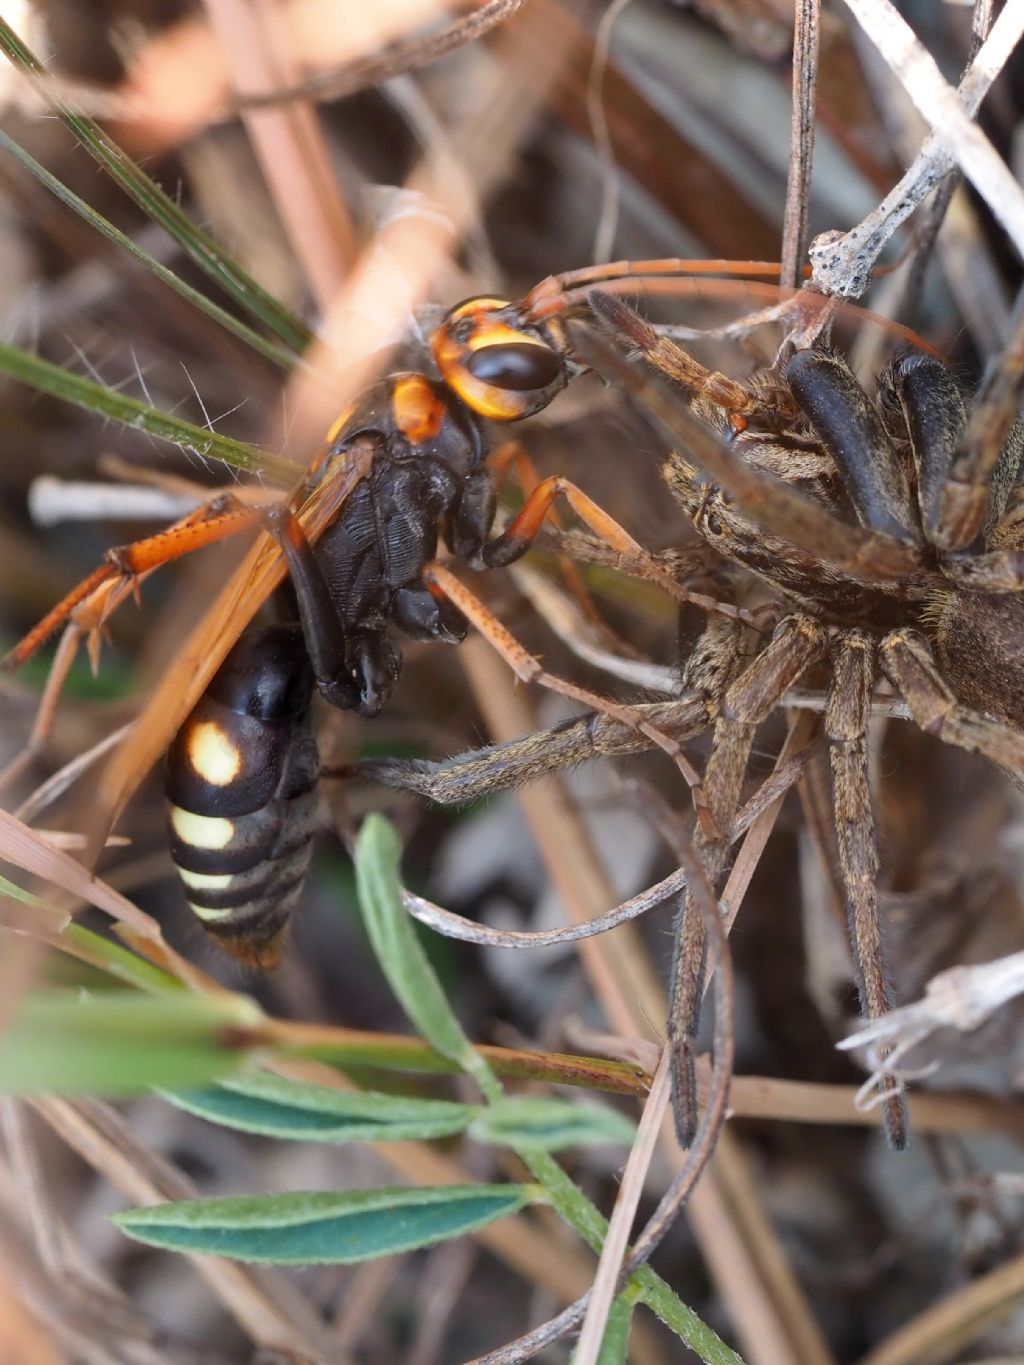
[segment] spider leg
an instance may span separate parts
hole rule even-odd
[[[943,571],[951,581],[973,592],[1002,593],[1020,592],[1024,587],[1024,547],[996,549],[980,554],[949,555],[942,560]]]
[[[598,710],[589,714],[507,743],[473,750],[439,762],[422,760],[370,759],[327,775],[355,775],[390,787],[410,791],[444,806],[466,803],[517,788],[551,773],[598,757],[620,757],[650,749],[653,743],[646,733]],[[700,700],[691,698],[635,706],[635,718],[682,742],[696,736],[710,724],[706,708]]]
[[[842,634],[833,659],[833,675],[825,716],[825,729],[829,748],[839,865],[846,896],[851,938],[857,961],[863,1014],[871,1020],[889,1011],[895,1004],[886,967],[877,896],[878,861],[868,774],[867,731],[871,691],[875,666],[873,641],[865,632],[852,631]],[[890,1093],[884,1106],[886,1132],[892,1147],[902,1151],[907,1139],[907,1114],[904,1098],[896,1092],[896,1081],[890,1075],[882,1087]]]
[[[837,465],[846,491],[862,524],[897,540],[914,543],[918,538],[911,495],[901,465],[873,404],[844,360],[806,349],[793,355],[786,368],[786,379],[800,406]]]
[[[595,294],[593,305],[598,314],[613,314],[617,333],[641,354],[646,362],[668,379],[688,392],[693,399],[701,399],[742,419],[764,406],[764,396],[721,373],[709,370],[674,341],[660,333],[638,313],[620,300],[614,298],[609,308],[604,296]]]
[[[880,643],[880,656],[883,670],[907,702],[915,722],[923,730],[970,751],[980,753],[1006,770],[1019,781],[1024,778],[1024,733],[962,705],[942,678],[928,643],[916,630],[904,629],[891,632]]]
[[[221,495],[164,531],[106,552],[103,563],[76,586],[0,662],[0,669],[15,670],[32,657],[57,629],[72,617],[76,610],[106,584],[119,582],[132,585],[144,574],[192,551],[227,538],[259,524],[261,513],[259,509],[242,505],[231,495]]]
[[[867,581],[898,581],[917,578],[925,567],[919,547],[863,526],[844,523],[819,504],[778,479],[759,472],[709,430],[671,396],[654,377],[642,374],[594,333],[576,340],[575,347],[585,361],[621,385],[665,432],[713,481],[729,492],[766,533],[778,536],[821,561]],[[593,303],[595,313],[619,331],[621,301],[600,295]]]
[[[1024,372],[1024,329],[1021,325],[1021,306],[1018,300],[1011,323],[1011,333],[1002,354],[994,358],[984,378],[979,396],[958,445],[940,496],[933,541],[941,550],[954,551],[967,547],[1000,515],[999,500],[1014,480],[1020,465],[1021,428],[1016,422]]]
[[[716,887],[726,864],[730,830],[735,820],[755,732],[809,666],[824,655],[827,635],[823,627],[809,616],[791,615],[780,622],[770,643],[725,691],[705,775],[705,793],[713,824],[721,833],[711,838],[698,827],[696,839],[710,882]],[[706,955],[706,933],[699,913],[687,891],[679,913],[671,981],[671,1003],[668,1031],[674,1062],[674,1095],[677,1130],[681,1144],[688,1146],[695,1130],[696,1104],[693,1040],[698,1022]]]
[[[703,824],[707,823],[706,809],[699,776],[676,739],[642,717],[638,719],[635,708],[618,704],[547,672],[540,664],[464,584],[440,564],[435,563],[427,568],[424,579],[436,586],[470,621],[502,657],[522,682],[533,682],[596,710],[645,736],[671,757],[691,790],[695,806]]]

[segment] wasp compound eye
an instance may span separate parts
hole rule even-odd
[[[502,389],[521,392],[542,389],[557,381],[562,376],[563,362],[559,355],[544,346],[523,342],[486,346],[473,351],[466,360],[466,367],[476,380]]]

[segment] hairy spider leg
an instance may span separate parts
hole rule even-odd
[[[895,1002],[885,956],[882,925],[879,914],[877,884],[879,866],[870,789],[867,738],[871,689],[875,672],[875,646],[867,632],[849,631],[840,636],[833,658],[833,673],[825,714],[825,731],[829,746],[835,828],[840,872],[845,889],[850,935],[856,957],[863,1015],[872,1020],[892,1009]],[[907,1145],[908,1118],[905,1100],[894,1077],[887,1076],[880,1087],[887,1095],[882,1109],[889,1143],[898,1151]]]
[[[711,723],[702,699],[690,698],[631,706],[634,722],[627,724],[603,711],[596,711],[522,738],[440,760],[376,758],[328,771],[327,776],[344,777],[352,775],[411,792],[442,805],[463,804],[516,788],[557,771],[600,757],[621,757],[650,750],[654,741],[636,725],[638,720],[682,743],[699,735]]]
[[[1013,311],[1009,336],[1001,354],[993,359],[982,383],[981,392],[959,440],[939,497],[932,538],[939,548],[952,552],[970,546],[982,531],[990,511],[993,490],[1014,481],[1020,466],[1021,428],[1012,434],[1024,385],[1024,300],[1019,299]]]
[[[632,707],[620,705],[548,672],[466,586],[443,566],[435,563],[428,568],[426,577],[436,583],[446,596],[469,620],[523,682],[537,684],[598,711],[645,736],[672,758],[690,789],[699,821],[710,828],[707,807],[703,797],[700,778],[676,739],[637,714]]]
[[[792,615],[780,622],[769,644],[728,687],[722,700],[704,780],[704,792],[715,828],[722,832],[710,838],[699,826],[695,838],[711,884],[718,892],[727,857],[729,834],[739,808],[741,792],[756,729],[767,718],[809,666],[825,655],[826,630],[810,616]],[[694,1038],[698,1022],[706,958],[706,934],[701,916],[688,890],[679,909],[671,978],[671,1001],[668,1035],[673,1054],[673,1095],[677,1131],[681,1144],[689,1147],[696,1129],[696,1100]]]
[[[675,401],[656,379],[640,372],[595,334],[577,339],[576,348],[593,367],[622,385],[666,433],[671,441],[687,450],[709,478],[735,497],[765,532],[783,537],[799,548],[865,580],[898,581],[920,575],[924,567],[919,548],[863,526],[846,523],[781,480],[758,472]],[[619,331],[622,309],[633,312],[619,300],[597,295],[591,303],[596,314]]]

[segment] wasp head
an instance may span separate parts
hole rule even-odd
[[[527,321],[519,305],[493,297],[475,297],[455,306],[445,317],[432,340],[433,355],[444,380],[475,413],[494,421],[512,421],[527,417],[546,407],[578,369],[567,357],[567,344],[560,326],[548,322],[538,325]]]

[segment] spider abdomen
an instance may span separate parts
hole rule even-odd
[[[206,930],[234,955],[261,967],[275,964],[280,955],[283,936],[307,872],[314,829],[319,759],[311,727],[312,676],[298,627],[278,626],[243,636],[227,658],[205,694],[177,734],[168,754],[167,785],[172,833],[172,855],[190,906]]]

